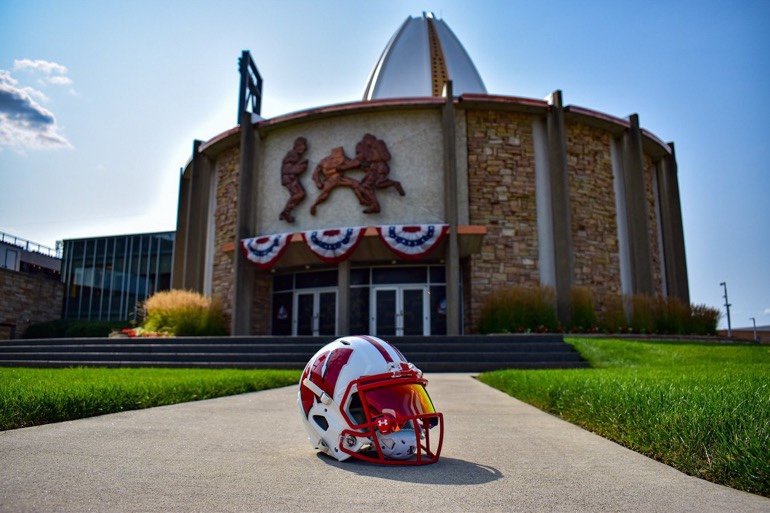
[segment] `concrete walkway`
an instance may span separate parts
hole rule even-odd
[[[441,460],[435,465],[406,468],[385,467],[350,461],[341,463],[315,453],[307,441],[296,411],[296,387],[92,418],[0,433],[0,511],[184,511],[365,511],[388,512],[424,511],[661,512],[770,512],[770,500],[692,478],[540,411],[474,380],[469,374],[429,374],[431,398],[445,417],[446,431]]]

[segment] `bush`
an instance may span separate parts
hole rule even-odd
[[[630,329],[636,333],[653,333],[654,331],[657,306],[657,300],[653,297],[641,294],[638,294],[631,297],[632,310],[631,314]]]
[[[552,288],[540,287],[515,287],[497,290],[489,295],[482,308],[480,319],[480,329],[482,333],[510,333],[536,331],[536,332],[555,331],[558,327],[555,304],[555,296]]]
[[[591,289],[584,287],[577,287],[572,290],[571,321],[570,331],[586,333],[595,331],[598,324],[593,293]]]
[[[170,290],[156,293],[144,302],[145,320],[142,329],[153,332],[164,332],[179,336],[214,336],[226,334],[225,324],[223,312],[219,303],[196,292],[180,290]]]
[[[71,320],[57,320],[41,323],[33,324],[28,327],[22,338],[27,339],[73,338],[94,338],[107,337],[113,330],[119,330],[127,325],[127,321],[93,321]]]
[[[624,299],[622,295],[614,295],[605,297],[603,307],[603,314],[599,323],[600,330],[605,333],[622,333],[628,331],[628,319],[625,312]]]
[[[593,291],[585,287],[575,287],[572,292],[571,321],[565,328],[572,332],[589,332],[688,335],[716,335],[717,325],[721,315],[719,310],[705,305],[689,305],[676,298],[657,297],[639,294],[632,296],[611,295],[603,297],[601,305],[596,305]],[[479,326],[481,333],[554,332],[561,329],[556,315],[554,291],[546,287],[513,287],[496,291],[488,296],[482,307]]]
[[[76,321],[71,324],[64,334],[68,338],[90,338],[107,337],[113,331],[119,330],[127,325],[127,321],[119,321],[115,322],[109,321]]]
[[[38,339],[61,338],[65,338],[67,329],[71,326],[72,321],[63,320],[56,320],[32,324],[28,326],[22,337],[24,339]]]
[[[720,310],[701,304],[699,305],[693,305],[691,309],[691,313],[687,323],[687,331],[691,333],[709,335],[716,335],[717,331],[717,326],[722,314]]]

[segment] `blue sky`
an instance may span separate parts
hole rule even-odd
[[[718,306],[723,304],[721,281],[727,282],[734,326],[770,324],[770,156],[766,134],[770,111],[770,2],[739,0],[711,1],[431,1],[239,1],[97,1],[0,0],[0,230],[50,247],[62,239],[175,229],[179,171],[189,157],[194,139],[208,139],[236,124],[238,79],[237,60],[242,50],[250,50],[265,80],[262,115],[268,117],[316,106],[360,100],[370,71],[390,37],[408,16],[431,10],[446,21],[470,53],[490,93],[540,99],[561,88],[565,102],[621,117],[638,112],[643,127],[676,146],[692,302]]]

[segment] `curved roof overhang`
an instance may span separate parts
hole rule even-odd
[[[286,114],[254,123],[255,129],[262,135],[266,135],[273,130],[309,121],[345,115],[383,111],[434,108],[440,108],[447,102],[443,97],[410,97],[408,98],[393,98],[337,104],[313,108]],[[544,100],[510,96],[470,93],[457,96],[453,100],[458,109],[483,109],[512,111],[545,116],[550,108],[549,104]],[[565,119],[579,122],[605,130],[618,138],[630,127],[629,121],[594,110],[572,105],[564,106]],[[240,127],[236,126],[217,135],[200,145],[199,152],[214,157],[226,150],[237,146],[240,142]],[[643,150],[654,158],[661,158],[672,153],[671,147],[648,130],[642,129]],[[189,160],[184,169],[189,167]]]

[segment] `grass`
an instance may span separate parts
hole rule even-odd
[[[0,430],[5,430],[125,411],[244,393],[297,384],[301,371],[268,370],[200,369],[69,368],[59,369],[0,368]]]
[[[570,343],[592,364],[593,369],[524,371],[518,370],[495,371],[481,375],[480,380],[526,402],[691,475],[741,490],[770,497],[770,347],[766,346],[641,342],[615,340],[571,339]]]

